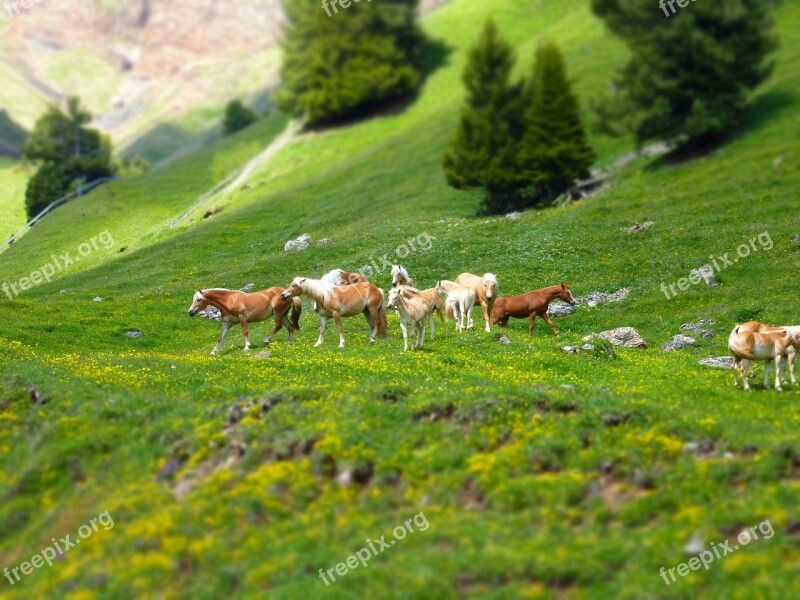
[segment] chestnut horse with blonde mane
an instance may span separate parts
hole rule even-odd
[[[334,286],[321,281],[297,276],[280,298],[285,300],[305,294],[313,299],[317,306],[317,311],[321,317],[320,335],[315,347],[320,346],[323,342],[328,320],[331,316],[336,323],[340,339],[340,348],[345,346],[341,317],[352,317],[363,313],[371,329],[370,343],[374,343],[376,336],[387,338],[387,320],[383,291],[372,283],[359,283],[343,286]]]
[[[302,302],[298,299],[284,300],[281,296],[285,289],[278,287],[274,287],[253,293],[248,293],[220,288],[197,290],[188,313],[191,318],[210,305],[215,307],[221,312],[222,331],[214,348],[211,353],[212,357],[218,352],[228,331],[237,322],[241,324],[246,343],[245,352],[251,349],[248,324],[264,321],[275,315],[275,329],[265,338],[264,345],[268,345],[279,330],[285,326],[289,333],[289,344],[293,344],[295,331],[300,329],[299,321],[302,311]],[[291,309],[291,321],[286,317]]]
[[[566,284],[563,283],[559,286],[553,286],[539,290],[531,291],[519,296],[502,296],[495,301],[492,311],[492,324],[499,324],[506,328],[509,318],[530,318],[529,336],[532,336],[536,317],[541,317],[552,329],[556,336],[559,336],[559,331],[547,313],[550,303],[557,298],[573,306],[577,303],[571,292]]]

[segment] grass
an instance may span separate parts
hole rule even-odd
[[[0,157],[0,242],[4,242],[19,230],[26,222],[26,218],[24,202],[25,196],[25,187],[30,176],[30,172],[14,160]]]
[[[581,2],[489,3],[461,0],[432,13],[424,26],[452,48],[446,64],[432,75],[419,99],[398,113],[331,132],[303,135],[212,217],[170,228],[165,225],[284,128],[279,116],[140,179],[116,183],[58,210],[2,257],[0,281],[16,281],[49,259],[108,229],[115,239],[114,251],[92,253],[57,281],[3,302],[6,323],[0,334],[0,375],[3,381],[0,439],[0,564],[14,566],[105,510],[114,517],[115,529],[97,533],[59,562],[2,591],[10,597],[79,594],[89,597],[329,597],[336,598],[575,597],[598,598],[791,597],[797,580],[798,387],[783,394],[735,391],[729,373],[701,368],[699,359],[724,354],[729,329],[746,312],[772,324],[797,320],[794,277],[800,262],[794,194],[798,186],[797,139],[787,134],[794,121],[800,45],[791,34],[800,23],[799,7],[784,4],[775,18],[783,39],[775,75],[758,94],[749,130],[716,153],[678,167],[654,160],[633,162],[599,196],[558,211],[529,211],[519,220],[473,217],[479,199],[446,188],[439,163],[457,115],[464,54],[490,12],[520,51],[520,73],[527,68],[537,39],[548,36],[561,42],[581,97],[601,88],[625,56]],[[285,286],[297,274],[317,276],[336,266],[353,270],[389,254],[423,232],[435,237],[431,248],[402,259],[421,286],[466,271],[497,271],[505,295],[567,281],[576,295],[631,287],[626,302],[585,307],[559,321],[559,340],[541,322],[529,340],[526,322],[512,322],[509,347],[481,331],[435,339],[421,352],[403,354],[396,314],[390,314],[391,339],[369,347],[364,320],[346,321],[347,348],[338,350],[333,331],[322,348],[313,349],[317,319],[306,303],[302,332],[293,348],[280,333],[267,360],[245,355],[236,329],[218,357],[209,357],[219,325],[185,316],[195,287]],[[767,518],[776,533],[666,587],[658,572],[689,559],[684,546],[694,536],[718,543]],[[326,588],[316,573],[330,567],[421,511],[431,524]],[[696,286],[668,301],[659,288],[765,231],[773,242],[718,274],[718,287]],[[619,351],[613,360],[598,353],[564,354],[561,346],[582,344],[583,335],[618,326],[636,326],[651,348]],[[714,337],[686,350],[665,354],[658,349],[687,322],[714,318]],[[304,232],[333,242],[298,253],[283,253],[283,242]],[[595,139],[603,165],[628,149],[619,140]],[[634,236],[622,229],[648,219],[656,225]],[[373,279],[386,290],[390,276],[385,270]],[[31,402],[30,388],[38,389],[46,402]],[[144,332],[138,340],[125,337],[128,328]],[[359,481],[341,486],[345,472]]]

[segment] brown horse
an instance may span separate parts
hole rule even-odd
[[[218,288],[201,290],[196,291],[188,314],[192,318],[210,305],[220,310],[223,325],[222,330],[216,345],[211,353],[212,357],[218,352],[226,335],[232,326],[237,322],[241,324],[246,343],[245,352],[251,348],[249,337],[248,324],[264,321],[275,315],[275,327],[265,340],[264,345],[269,344],[274,336],[285,325],[289,332],[289,343],[293,344],[295,331],[300,329],[299,321],[302,313],[302,304],[299,299],[287,300],[282,299],[283,288],[273,287],[254,293],[247,293]],[[286,317],[291,308],[291,321]]]
[[[734,357],[734,372],[735,386],[739,385],[739,373],[740,371],[744,382],[744,390],[750,391],[749,383],[747,374],[749,361],[765,361],[765,371],[764,388],[769,389],[768,381],[770,365],[774,363],[775,367],[775,391],[782,391],[781,382],[781,365],[784,358],[792,348],[796,353],[800,345],[797,338],[789,331],[785,329],[760,333],[755,333],[751,331],[741,331],[741,327],[736,327],[729,337],[729,354]]]
[[[552,329],[556,336],[559,336],[559,331],[547,313],[549,305],[556,297],[573,306],[576,302],[566,283],[559,286],[554,286],[535,291],[531,291],[519,296],[504,296],[497,299],[492,309],[492,324],[499,324],[506,328],[509,318],[530,318],[529,336],[532,336],[536,316],[542,317]]]
[[[387,337],[387,317],[384,305],[384,292],[372,283],[360,283],[344,286],[334,286],[321,281],[297,276],[280,298],[285,300],[305,294],[312,298],[317,306],[317,311],[321,317],[320,335],[315,347],[320,346],[323,342],[328,319],[334,317],[340,337],[340,347],[345,347],[341,317],[356,317],[359,313],[364,315],[371,329],[370,343],[374,343],[377,335],[383,338]]]

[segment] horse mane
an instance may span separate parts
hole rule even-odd
[[[337,285],[342,281],[344,271],[339,268],[332,270],[324,275],[320,280],[324,283],[328,283],[332,284]]]
[[[497,277],[497,275],[492,273],[486,273],[483,277],[484,279],[493,283],[498,284]]]
[[[330,299],[330,295],[334,285],[326,281],[307,278],[302,283],[304,291],[315,299],[322,298],[323,303],[327,303]]]

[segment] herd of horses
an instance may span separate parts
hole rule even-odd
[[[290,344],[294,343],[294,333],[299,330],[302,311],[301,295],[313,299],[313,309],[321,316],[320,331],[315,347],[322,345],[329,320],[333,318],[339,334],[340,348],[345,346],[342,319],[363,314],[369,326],[371,343],[388,335],[386,307],[397,309],[404,341],[404,351],[408,351],[410,332],[412,350],[423,347],[428,324],[433,341],[436,331],[435,318],[438,317],[447,335],[447,318],[453,318],[457,332],[474,329],[473,309],[480,304],[486,332],[491,332],[491,324],[506,327],[510,318],[529,319],[529,337],[533,332],[536,317],[541,317],[558,337],[559,332],[548,313],[549,304],[557,298],[573,306],[576,301],[567,285],[563,284],[529,292],[518,296],[498,296],[498,277],[491,272],[480,276],[464,272],[454,280],[439,280],[434,287],[420,291],[404,266],[394,265],[392,269],[392,286],[387,303],[382,289],[367,280],[363,275],[335,269],[319,280],[297,276],[287,288],[273,287],[253,293],[217,288],[196,290],[188,315],[193,317],[211,305],[219,310],[223,329],[211,354],[216,355],[232,325],[240,323],[245,340],[245,351],[250,350],[249,325],[274,317],[275,325],[263,343],[267,346],[282,328],[286,327]],[[800,346],[800,326],[771,327],[757,322],[749,322],[735,327],[728,339],[728,352],[734,359],[734,383],[738,387],[742,378],[745,390],[750,390],[748,374],[752,375],[751,363],[759,361],[765,362],[764,388],[769,388],[770,367],[775,368],[775,390],[782,391],[781,383],[786,381],[786,363],[790,365],[791,383],[796,384],[795,365]]]
[[[370,343],[374,343],[377,337],[387,338],[387,307],[397,309],[404,338],[404,351],[408,350],[409,330],[412,337],[411,349],[423,348],[427,326],[431,324],[431,339],[435,338],[435,314],[441,321],[443,329],[447,333],[447,319],[453,317],[458,332],[474,328],[472,313],[475,306],[480,305],[487,333],[494,323],[506,328],[509,318],[530,318],[529,335],[533,332],[535,319],[540,316],[558,336],[558,330],[547,313],[550,303],[557,298],[574,306],[575,300],[566,284],[529,292],[520,296],[498,296],[498,277],[491,272],[481,276],[463,272],[453,281],[440,279],[432,289],[419,290],[404,266],[394,265],[392,269],[392,289],[386,304],[384,291],[366,279],[363,275],[335,269],[319,280],[297,276],[287,288],[274,287],[253,293],[217,288],[196,290],[189,312],[191,318],[211,306],[219,310],[223,329],[211,354],[218,352],[229,330],[237,323],[241,325],[245,341],[245,351],[250,350],[249,325],[274,317],[275,327],[263,342],[266,346],[283,327],[287,328],[290,345],[294,340],[294,333],[299,330],[302,311],[301,295],[313,299],[313,309],[321,316],[320,333],[315,347],[322,345],[329,320],[334,319],[339,335],[341,348],[345,346],[342,319],[363,314],[370,328]]]

